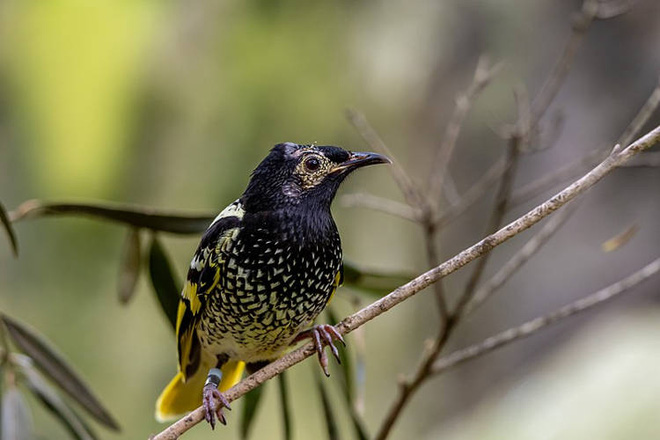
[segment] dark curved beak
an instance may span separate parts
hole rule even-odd
[[[383,155],[369,152],[351,152],[348,160],[335,166],[329,174],[344,173],[350,172],[358,168],[370,165],[387,163],[388,164],[393,162],[390,159]]]

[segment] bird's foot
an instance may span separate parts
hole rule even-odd
[[[324,345],[329,346],[338,363],[341,363],[339,353],[337,348],[334,344],[334,341],[340,341],[345,346],[347,346],[342,336],[335,328],[336,327],[327,324],[317,325],[307,330],[300,332],[293,341],[295,343],[308,338],[313,340],[320,364],[325,375],[329,376],[327,353],[324,350]]]
[[[216,417],[221,424],[226,425],[226,419],[223,412],[223,407],[231,410],[229,402],[221,391],[220,392],[215,384],[206,384],[203,389],[203,405],[206,412],[205,418],[213,430],[215,427]]]

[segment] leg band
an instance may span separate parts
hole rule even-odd
[[[217,388],[219,385],[221,381],[222,377],[222,373],[220,369],[216,368],[211,368],[209,371],[205,384],[205,386],[212,384],[213,385]]]

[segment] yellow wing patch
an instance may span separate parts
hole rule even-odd
[[[201,307],[201,302],[197,295],[197,285],[187,281],[183,290],[182,295],[183,298],[188,300],[189,302],[190,309],[193,315],[197,315]]]
[[[343,284],[343,265],[342,265],[336,275],[333,283],[333,287],[332,291],[328,300],[328,304],[329,304],[338,288],[339,287]]]
[[[234,227],[221,232],[218,238],[211,243],[202,244],[195,254],[188,277],[182,292],[177,314],[177,322],[176,331],[178,339],[179,365],[179,371],[182,372],[185,380],[198,368],[200,348],[197,338],[196,331],[206,303],[205,297],[216,289],[221,280],[225,255],[231,240],[235,238],[240,229]]]

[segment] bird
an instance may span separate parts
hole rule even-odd
[[[226,425],[223,408],[231,409],[224,392],[240,381],[245,368],[250,374],[282,356],[290,347],[303,340],[312,339],[323,371],[328,377],[328,362],[324,347],[328,346],[335,358],[340,359],[334,342],[344,343],[342,336],[329,324],[312,325],[343,281],[342,250],[340,236],[330,210],[331,204],[341,183],[354,170],[373,164],[392,163],[385,155],[368,152],[353,152],[339,147],[287,142],[275,145],[252,173],[244,194],[220,212],[204,233],[192,259],[178,305],[176,328],[178,359],[178,373],[163,390],[156,403],[156,419],[167,421],[181,416],[201,405],[205,408],[207,422],[214,428],[216,419]]]

